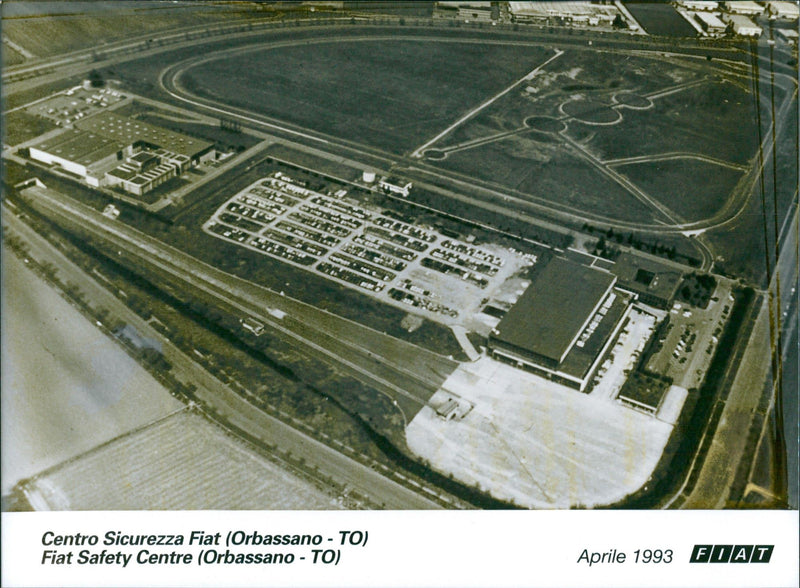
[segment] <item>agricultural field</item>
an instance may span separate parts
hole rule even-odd
[[[581,158],[548,141],[542,141],[531,133],[525,133],[463,151],[448,154],[446,160],[435,163],[440,167],[462,174],[466,178],[478,179],[516,191],[516,196],[535,201],[543,201],[556,207],[602,214],[613,210],[616,219],[652,221],[654,212],[615,182],[599,174]]]
[[[629,157],[679,151],[696,153],[736,164],[745,164],[754,156],[758,141],[758,135],[755,123],[755,105],[751,91],[741,85],[742,80],[738,83],[724,82],[717,79],[709,79],[697,85],[683,88],[653,100],[653,107],[645,110],[626,110],[621,124],[604,128],[587,142],[592,152],[605,161]],[[763,100],[765,109],[769,100]]]
[[[18,110],[3,116],[4,129],[3,134],[3,141],[10,145],[17,145],[24,142],[33,140],[45,133],[49,132],[58,128],[58,126],[49,120],[28,113],[23,110]]]
[[[767,257],[773,254],[775,243],[774,236],[782,230],[787,231],[784,220],[797,202],[798,191],[798,120],[797,113],[798,103],[796,97],[788,107],[788,111],[795,114],[787,117],[784,128],[779,132],[776,147],[778,153],[774,175],[772,166],[768,164],[766,171],[756,183],[753,196],[735,222],[708,232],[709,240],[722,257],[717,264],[718,269],[730,275],[740,276],[766,287],[766,264],[774,265],[774,261],[767,262]],[[765,134],[770,124],[768,119],[762,122]],[[761,187],[762,178],[764,193],[762,198]]]
[[[173,411],[182,405],[115,343],[108,338],[41,279],[28,270],[23,261],[3,250],[2,341],[3,364],[2,381],[2,419],[3,435],[2,474],[4,495],[20,478],[28,477]]]
[[[537,75],[515,88],[422,152],[427,164],[481,180],[494,187],[515,190],[515,194],[615,219],[648,222],[663,219],[662,214],[614,175],[631,171],[632,166],[616,168],[627,163],[659,161],[629,173],[635,187],[687,220],[704,220],[722,207],[756,150],[757,134],[752,124],[754,104],[744,79],[724,79],[708,66],[604,52],[568,49],[554,57]],[[664,189],[674,181],[678,165],[659,160],[677,152],[697,159],[696,163],[682,165],[699,174],[684,176],[682,194],[691,193],[693,202],[686,204]],[[719,172],[724,181],[709,190],[703,179]]]
[[[557,118],[568,123],[559,107],[565,104],[574,103],[581,106],[579,112],[571,111],[570,116],[597,115],[600,111],[612,121],[618,118],[617,114],[609,113],[610,106],[619,103],[640,108],[650,108],[650,101],[645,96],[657,93],[665,88],[702,79],[703,73],[687,67],[679,62],[669,62],[610,51],[606,52],[569,48],[558,54],[551,50],[547,57],[554,57],[535,76],[501,98],[470,120],[470,124],[460,127],[436,144],[443,148],[485,135],[493,130],[497,132],[523,128],[530,116],[535,119],[545,117]],[[564,124],[558,123],[554,127],[556,133],[564,128]],[[632,109],[617,109],[624,115],[631,113]],[[580,99],[593,101],[590,105],[579,103]]]
[[[116,439],[71,461],[51,469],[29,483],[26,488],[29,501],[38,510],[282,510],[305,509],[311,510],[340,508],[335,498],[256,454],[193,411],[184,410],[146,427]]]
[[[230,21],[253,16],[252,11],[243,9],[238,5],[196,3],[175,5],[158,3],[152,3],[145,8],[138,2],[85,2],[23,2],[9,3],[3,6],[3,35],[38,57],[43,58],[145,35],[205,24],[218,24],[221,19]]]
[[[23,64],[26,58],[12,47],[4,43],[0,50],[0,54],[2,54],[2,67],[8,67]]]

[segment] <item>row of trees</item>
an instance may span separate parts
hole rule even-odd
[[[603,229],[584,223],[582,227],[582,231],[594,236],[599,236],[600,238],[596,247],[596,251],[605,251],[610,255],[596,254],[611,259],[619,255],[619,250],[612,247],[607,243],[612,242],[673,260],[682,260],[693,266],[699,266],[700,261],[694,257],[678,252],[676,246],[665,244],[657,240],[647,240],[631,232],[614,231],[614,228]]]

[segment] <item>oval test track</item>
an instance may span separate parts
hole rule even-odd
[[[174,98],[188,104],[220,114],[233,117],[292,136],[313,141],[334,148],[343,148],[372,157],[378,156],[385,160],[388,168],[399,165],[398,156],[375,148],[320,133],[310,129],[280,122],[271,117],[261,117],[246,108],[231,107],[219,102],[198,96],[187,90],[180,84],[180,77],[188,69],[232,55],[305,45],[317,45],[338,42],[412,41],[523,46],[543,46],[542,41],[525,41],[494,39],[484,39],[476,37],[448,37],[425,35],[401,35],[389,36],[376,33],[372,35],[350,36],[333,35],[315,39],[302,38],[263,43],[254,43],[221,50],[204,55],[183,60],[166,67],[159,76],[159,84],[162,90]],[[504,199],[526,207],[538,208],[548,214],[573,222],[595,221],[616,228],[652,234],[677,234],[689,231],[705,231],[728,224],[740,216],[749,204],[753,186],[758,175],[753,164],[749,177],[753,180],[745,182],[718,212],[704,220],[675,223],[638,223],[617,220],[600,214],[584,212],[576,214],[540,200],[533,202],[506,194]],[[436,168],[435,175],[451,181],[455,178],[448,172]],[[461,195],[462,199],[474,205],[483,206],[484,201]],[[787,99],[779,114],[784,117],[792,100]],[[764,146],[767,153],[771,144],[770,137],[765,137]],[[657,60],[660,55],[642,55]],[[708,259],[709,251],[703,251],[703,256]],[[428,168],[423,162],[418,163],[423,167]]]

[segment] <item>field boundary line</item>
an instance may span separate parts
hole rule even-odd
[[[64,468],[75,463],[84,458],[99,452],[108,447],[116,442],[153,428],[182,413],[198,413],[193,405],[184,405],[179,408],[163,416],[157,418],[118,435],[68,459],[45,469],[24,481],[26,485],[34,483],[40,479],[57,473]],[[118,337],[112,337],[113,340],[118,340]]]

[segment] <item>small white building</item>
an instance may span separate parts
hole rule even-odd
[[[459,6],[457,16],[458,20],[481,22],[492,22],[493,10],[491,6],[479,7]],[[491,4],[487,2],[486,5]]]
[[[729,1],[723,3],[724,8],[729,12],[733,14],[738,14],[742,15],[755,16],[761,15],[765,11],[764,7],[750,0],[741,0],[739,1]]]
[[[407,199],[413,186],[412,182],[405,182],[402,180],[390,177],[388,178],[382,178],[378,186],[383,190],[387,192],[400,195]]]
[[[704,31],[709,34],[723,34],[727,29],[727,25],[718,17],[714,13],[699,12],[694,15],[695,19]]]
[[[251,332],[256,336],[260,336],[265,331],[265,325],[252,317],[247,317],[243,319],[240,319],[240,323],[242,324],[243,328]]]
[[[785,1],[770,1],[767,5],[767,14],[773,19],[797,20],[800,16],[800,9],[797,3]]]
[[[116,205],[109,203],[104,209],[102,213],[105,216],[113,220],[115,220],[119,217],[120,213],[120,209],[115,206]]]
[[[748,18],[744,16],[736,14],[725,15],[724,19],[729,25],[734,34],[741,36],[752,37],[760,37],[763,31],[761,27]]]
[[[465,1],[444,1],[436,2],[435,9],[435,17],[448,17],[466,21],[487,22],[491,22],[497,16],[498,12],[492,5],[491,1]]]
[[[688,10],[695,11],[716,11],[719,7],[719,2],[708,0],[681,0],[677,4]]]
[[[798,31],[794,29],[778,29],[776,32],[777,36],[783,41],[788,44],[796,47],[798,44]]]

